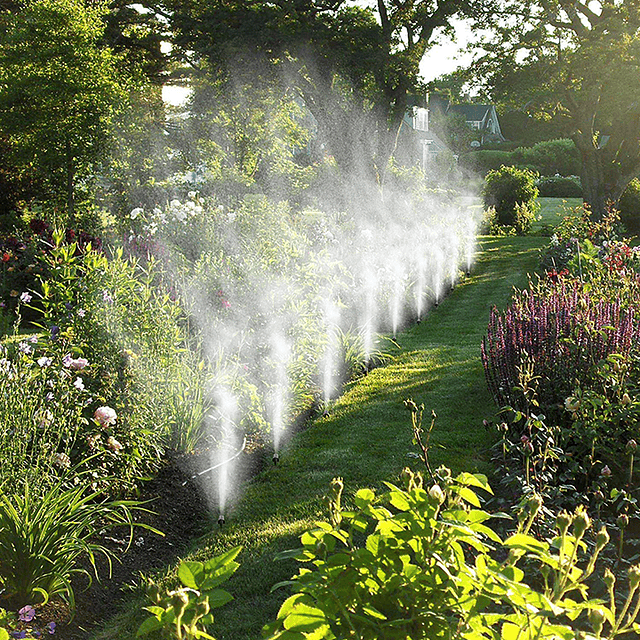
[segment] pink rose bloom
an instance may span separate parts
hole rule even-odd
[[[113,424],[115,424],[117,417],[115,410],[107,406],[103,406],[96,409],[94,413],[94,418],[101,426],[101,427],[105,428]]]
[[[116,453],[118,453],[123,449],[123,445],[112,436],[109,436],[107,440],[107,447]]]

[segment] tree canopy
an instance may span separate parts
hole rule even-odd
[[[146,4],[168,19],[175,34],[175,41],[196,73],[217,73],[226,82],[255,82],[257,78],[280,84],[285,88],[294,87],[317,122],[319,136],[342,169],[380,176],[392,152],[398,129],[408,107],[407,95],[423,91],[419,78],[419,65],[438,28],[448,28],[454,15],[470,15],[475,7],[484,4],[473,0],[377,0],[372,8],[355,7],[344,0],[276,0],[272,2],[253,0],[219,0],[201,1],[163,0]]]
[[[612,203],[616,203],[631,180],[640,173],[640,0],[602,0],[590,2],[578,0],[503,0],[496,15],[486,16],[485,25],[492,31],[493,37],[481,44],[486,53],[479,62],[480,75],[484,78],[488,92],[493,99],[554,121],[560,125],[574,141],[582,159],[581,176],[585,201],[591,208],[594,217],[601,217]]]
[[[110,49],[99,44],[104,28],[101,11],[86,6],[82,0],[31,0],[4,20],[5,29],[0,40],[0,131],[8,140],[13,162],[20,168],[34,170],[57,207],[72,215],[79,181],[87,178],[107,152],[111,125],[116,112],[125,100],[124,78],[117,71],[118,60]]]

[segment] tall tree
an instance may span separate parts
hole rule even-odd
[[[490,24],[495,37],[482,45],[487,53],[479,62],[493,99],[523,107],[560,123],[571,137],[580,153],[582,164],[581,177],[585,201],[590,207],[594,218],[602,217],[610,205],[616,203],[631,180],[640,174],[640,0],[505,0]]]
[[[51,199],[70,216],[74,213],[79,182],[88,180],[107,152],[114,115],[126,99],[123,76],[118,73],[118,61],[111,50],[98,44],[104,30],[102,9],[89,7],[81,0],[27,0],[19,9],[3,16],[3,31],[0,35],[0,134],[6,136],[16,164],[33,168],[45,185]]]
[[[196,69],[220,70],[227,80],[236,81],[259,64],[262,76],[295,88],[317,121],[319,135],[343,170],[376,176],[382,173],[393,150],[397,132],[408,107],[407,98],[410,93],[420,91],[419,65],[437,29],[448,28],[454,16],[469,13],[482,3],[475,0],[376,0],[370,8],[352,6],[345,0],[277,0],[270,2],[255,0],[164,0],[150,3],[169,19],[176,34],[176,41]],[[266,73],[264,61],[272,65]]]

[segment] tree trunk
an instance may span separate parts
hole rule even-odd
[[[605,216],[610,205],[606,186],[602,160],[597,148],[593,144],[591,149],[587,147],[586,148],[576,143],[581,153],[581,179],[583,194],[583,200],[590,212],[590,216],[592,220],[600,220]]]

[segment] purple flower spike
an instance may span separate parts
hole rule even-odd
[[[45,626],[45,628],[50,635],[56,634],[55,633],[56,627],[56,623],[52,621]]]
[[[26,638],[26,631],[22,630],[23,631],[13,631],[11,635],[12,635],[13,638],[18,639],[22,639]]]

